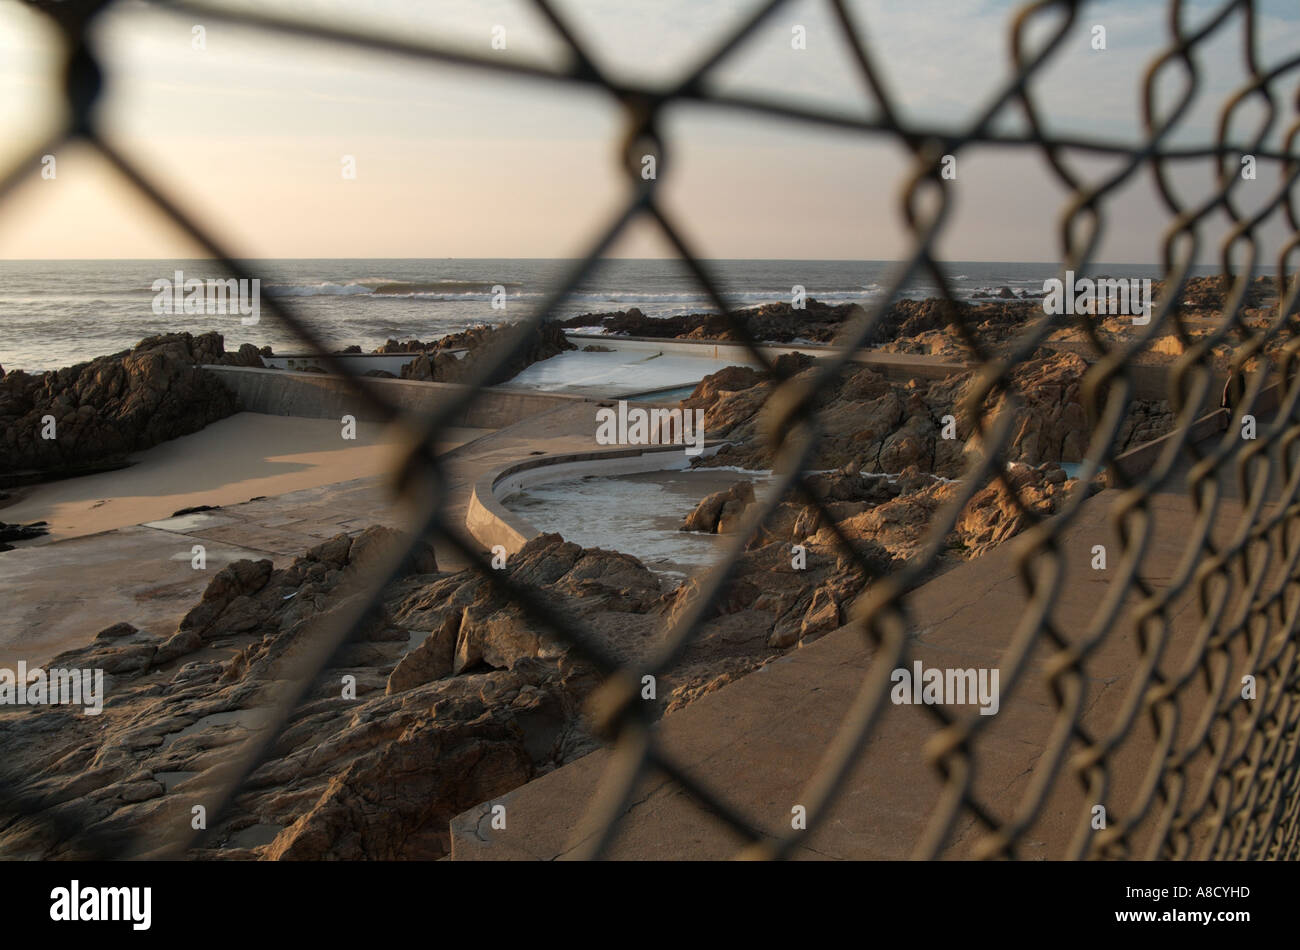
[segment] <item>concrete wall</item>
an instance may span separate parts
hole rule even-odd
[[[598,345],[622,352],[667,353],[723,360],[733,360],[739,365],[756,365],[748,348],[740,344],[699,340],[666,339],[566,333],[566,338],[580,348],[587,345]],[[792,352],[800,349],[811,354],[823,347],[814,345],[810,347],[784,346],[763,347],[780,352]]]
[[[1106,482],[1109,487],[1119,487],[1123,484],[1118,477],[1116,469],[1122,470],[1131,482],[1143,476],[1155,466],[1161,455],[1180,434],[1176,430],[1157,439],[1134,448],[1116,458],[1106,471]],[[1197,443],[1220,436],[1232,423],[1234,413],[1228,409],[1215,409],[1193,422],[1188,435],[1188,442]],[[1276,412],[1285,396],[1285,391],[1280,384],[1275,383],[1262,389],[1251,407],[1251,414],[1267,417]],[[1210,391],[1214,400],[1221,399],[1222,381]]]
[[[352,414],[359,420],[374,420],[378,418],[355,394],[348,382],[341,378],[322,374],[240,367],[204,366],[238,397],[244,410],[267,414],[336,419],[345,414]],[[484,388],[453,421],[454,425],[485,428],[501,428],[560,405],[590,401],[577,396]],[[408,411],[426,411],[464,392],[466,387],[459,384],[368,378],[361,381],[381,391],[386,398]]]
[[[406,353],[404,354],[335,354],[334,358],[354,372],[364,373],[371,370],[383,370],[399,376],[402,367],[416,358],[419,353]],[[308,367],[326,368],[321,358],[315,354],[287,354],[261,358],[265,365],[282,369],[300,371]]]
[[[1130,372],[1133,383],[1133,398],[1143,400],[1168,400],[1170,395],[1170,388],[1174,378],[1174,365],[1148,365],[1138,364],[1130,367]],[[1204,403],[1200,408],[1206,413],[1218,408],[1224,386],[1227,380],[1227,373],[1214,373],[1212,377]]]
[[[501,500],[530,486],[591,475],[612,476],[655,471],[678,470],[688,467],[693,458],[685,454],[683,447],[674,445],[624,448],[582,453],[560,453],[521,460],[486,473],[473,486],[466,519],[466,528],[488,550],[500,544],[511,555],[542,532],[524,518],[508,510]],[[725,442],[716,442],[705,446],[703,456],[713,455]]]
[[[566,337],[579,348],[589,344],[602,345],[619,351],[640,352],[658,352],[734,361],[739,365],[756,365],[748,348],[738,343],[692,340],[631,337],[566,333]],[[864,349],[853,354],[853,362],[870,366],[891,379],[904,382],[912,378],[941,379],[969,368],[961,358],[943,357],[920,354],[883,353]],[[826,344],[762,344],[758,348],[764,355],[774,359],[782,355],[797,352],[816,358],[834,355],[834,348]]]
[[[1152,469],[1171,443],[1181,436],[1177,430],[1137,447],[1115,458],[1104,472],[1105,485],[1111,488],[1123,487],[1124,482],[1119,477],[1120,470],[1129,481],[1136,481]],[[1201,417],[1192,424],[1187,438],[1190,443],[1196,444],[1222,433],[1230,420],[1229,411],[1221,409]]]

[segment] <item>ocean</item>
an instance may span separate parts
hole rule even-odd
[[[391,338],[431,340],[479,324],[516,320],[530,314],[573,263],[565,260],[511,259],[363,259],[355,260],[261,260],[244,262],[251,276],[261,279],[261,291],[307,319],[331,349],[357,344],[367,352]],[[303,352],[307,347],[263,306],[258,324],[244,327],[237,315],[154,314],[154,282],[181,271],[187,279],[227,278],[214,262],[200,260],[101,260],[93,261],[0,261],[0,367],[36,371],[62,367],[128,348],[147,336],[177,331],[223,333],[228,351],[243,343],[271,346],[277,353]],[[803,285],[810,297],[829,303],[878,300],[898,265],[894,262],[713,260],[705,263],[735,307],[790,300],[792,286]],[[604,259],[555,312],[562,318],[637,307],[649,316],[667,316],[713,309],[685,265],[677,260]],[[1041,263],[948,262],[945,273],[959,299],[1002,287],[1041,292],[1043,280],[1058,275],[1057,265]],[[1120,277],[1156,277],[1156,267],[1107,264],[1094,267],[1094,273]],[[920,299],[936,294],[934,283],[917,279],[903,294]],[[505,287],[505,309],[493,309],[493,286]],[[1206,266],[1195,273],[1211,275],[1216,269]]]

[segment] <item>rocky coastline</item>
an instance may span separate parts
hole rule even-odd
[[[214,830],[214,846],[189,855],[209,859],[429,859],[447,854],[449,819],[597,748],[583,709],[601,679],[595,666],[548,630],[539,629],[491,581],[474,570],[442,571],[431,548],[382,595],[379,613],[338,652]],[[126,835],[148,847],[184,831],[207,776],[250,735],[249,716],[282,690],[285,665],[313,624],[362,596],[361,578],[385,549],[404,540],[392,529],[373,527],[329,539],[279,569],[269,560],[239,560],[220,570],[168,637],[155,636],[122,622],[110,623],[89,644],[56,657],[49,667],[105,670],[110,700],[98,717],[68,708],[0,709],[7,754],[2,780],[38,805],[31,816],[0,818],[0,855],[11,858],[89,857],[63,825]],[[728,586],[675,668],[655,683],[654,715],[664,716],[845,624],[857,597],[918,552],[935,512],[952,500],[973,456],[983,451],[977,433],[948,425],[976,383],[973,371],[900,384],[865,366],[852,366],[818,392],[819,438],[807,485],[816,498],[784,497],[749,541]],[[262,354],[248,344],[228,354],[219,334],[175,334],[146,340],[130,350],[37,377],[15,371],[0,379],[0,422],[6,441],[2,474],[70,475],[78,465],[118,464],[126,454],[198,429],[238,410],[232,398],[196,364],[262,366]],[[961,511],[935,570],[978,556],[1059,510],[1072,491],[1093,492],[1061,467],[1082,458],[1087,425],[1080,384],[1088,364],[1075,352],[1043,349],[1013,371],[1018,404],[997,396],[983,410],[1014,413],[1005,480],[983,484]],[[700,590],[697,579],[674,585],[630,555],[575,544],[545,533],[508,559],[504,579],[526,588],[561,619],[593,634],[620,663],[646,658]],[[679,406],[703,411],[707,432],[729,443],[699,466],[771,469],[772,449],[764,437],[765,402],[779,384],[797,385],[816,371],[809,356],[782,356],[772,376],[735,366],[705,377]],[[631,310],[547,324],[493,381],[505,381],[532,363],[572,348],[563,328],[600,326],[607,333],[682,339],[734,339],[729,328],[707,313],[657,320]],[[390,340],[375,353],[419,353],[402,368],[402,378],[457,382],[473,377],[510,331],[483,327],[429,343]],[[775,305],[742,312],[749,333],[770,342],[832,342],[861,309],[809,301],[806,311]],[[887,349],[925,341],[926,352],[955,352],[944,303],[928,300],[896,303],[872,340]],[[739,480],[682,514],[682,530],[731,534],[758,499],[750,480]],[[981,340],[997,345],[1042,311],[1035,300],[1000,299],[960,306]],[[1173,425],[1167,404],[1137,403],[1120,435],[1123,447],[1149,440]],[[47,446],[37,436],[43,415],[55,417],[60,437]],[[1209,307],[1213,290],[1197,286],[1187,292]]]

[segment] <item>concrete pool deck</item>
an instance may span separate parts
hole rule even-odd
[[[241,503],[258,496],[272,496],[377,475],[393,469],[400,442],[397,432],[364,421],[355,426],[355,439],[343,440],[340,422],[326,419],[294,418],[243,412],[213,423],[202,430],[133,454],[130,467],[36,485],[15,491],[16,500],[0,508],[0,519],[11,522],[48,521],[51,533],[28,546],[164,519],[177,510],[203,505],[220,506]],[[448,431],[441,449],[447,451],[490,432],[486,429],[458,429]]]

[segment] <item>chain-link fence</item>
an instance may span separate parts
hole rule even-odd
[[[589,815],[599,831],[582,845],[587,858],[606,854],[637,785],[649,771],[664,774],[749,842],[748,856],[788,857],[831,808],[888,707],[892,671],[911,663],[910,593],[926,578],[964,506],[985,486],[997,482],[1031,526],[1013,543],[1026,598],[1002,662],[1004,696],[1045,674],[1054,704],[1049,737],[1037,755],[1034,778],[1011,809],[975,792],[976,742],[990,718],[927,704],[933,735],[925,751],[944,788],[912,853],[925,859],[945,853],[958,820],[975,818],[977,856],[1015,856],[1055,786],[1080,782],[1089,802],[1106,802],[1120,750],[1140,719],[1154,732],[1151,769],[1127,809],[1113,809],[1103,828],[1082,813],[1066,856],[1288,858],[1300,851],[1297,744],[1300,740],[1300,680],[1297,673],[1299,475],[1296,468],[1296,296],[1288,265],[1300,238],[1294,187],[1300,164],[1294,116],[1277,150],[1266,144],[1286,107],[1276,88],[1300,70],[1300,55],[1265,70],[1254,54],[1259,14],[1251,0],[1226,1],[1191,30],[1184,2],[1169,0],[1167,39],[1143,78],[1144,134],[1140,147],[1048,134],[1034,81],[1059,52],[1084,3],[1047,0],[1023,5],[1009,20],[1013,75],[961,128],[923,127],[905,122],[863,37],[868,27],[840,0],[827,0],[870,94],[875,118],[863,119],[706,90],[709,73],[786,3],[763,2],[670,89],[641,88],[608,77],[548,0],[533,3],[568,46],[570,66],[555,71],[454,48],[356,33],[313,22],[192,3],[165,5],[210,21],[229,21],[402,57],[604,90],[623,107],[629,192],[621,209],[505,347],[457,395],[431,411],[403,419],[412,438],[398,484],[412,511],[410,548],[375,569],[368,598],[321,619],[295,653],[267,725],[218,774],[216,801],[228,803],[261,762],[336,650],[367,618],[424,537],[456,550],[531,620],[592,664],[605,681],[592,708],[595,728],[615,749]],[[675,614],[655,654],[633,669],[620,662],[595,635],[492,566],[480,545],[445,515],[446,464],[434,450],[441,436],[636,218],[653,222],[724,315],[735,311],[660,200],[661,181],[640,176],[640,155],[664,152],[661,117],[674,104],[694,101],[758,116],[831,127],[897,143],[911,155],[911,168],[897,189],[911,244],[891,286],[844,328],[831,355],[797,379],[778,376],[766,406],[773,440],[773,487],[754,504],[687,608]],[[1013,436],[1009,412],[993,416],[985,407],[1017,405],[1015,371],[1062,323],[1045,315],[1026,324],[1010,345],[994,348],[968,323],[935,254],[951,201],[942,173],[943,158],[988,143],[1041,155],[1070,196],[1059,224],[1062,271],[1087,272],[1106,226],[1106,201],[1137,176],[1151,175],[1169,218],[1162,246],[1164,289],[1148,322],[1118,343],[1085,314],[1075,318],[1094,355],[1082,384],[1089,424],[1082,482],[1110,471],[1109,514],[1121,543],[1094,612],[1079,629],[1061,629],[1050,608],[1070,579],[1062,570],[1061,540],[1090,498],[1081,490],[1048,519],[1022,498],[1002,460]],[[800,493],[817,508],[869,583],[850,620],[874,654],[860,691],[801,794],[809,827],[775,836],[676,761],[659,740],[639,684],[674,667],[731,581],[748,540],[783,499]],[[907,283],[920,274],[939,286],[945,315],[978,369],[960,418],[985,448],[929,527],[921,553],[896,572],[878,577],[806,481],[818,440],[818,397],[870,339]],[[203,226],[103,136],[94,112],[102,75],[83,38],[110,0],[37,0],[66,38],[67,136],[86,141],[234,276],[251,276]],[[1134,363],[1157,337],[1173,334],[1183,346],[1170,374],[1175,428],[1152,463],[1139,469],[1113,465],[1117,433],[1134,398]],[[1192,148],[1170,144],[1202,78],[1196,50],[1235,20],[1244,25],[1247,80],[1223,105],[1215,140]],[[1101,732],[1082,725],[1087,660],[1104,644],[1121,637],[1135,638],[1134,682],[1112,724]],[[1225,215],[1233,223],[1222,247],[1224,300],[1210,333],[1193,332],[1179,303],[1212,215]],[[1191,516],[1185,552],[1158,586],[1143,571],[1159,492],[1175,491]],[[1257,264],[1258,231],[1275,217],[1292,233],[1277,258],[1277,304],[1266,326],[1242,316]],[[280,299],[266,304],[371,410],[392,421],[403,412],[330,353],[311,325]],[[1276,169],[1279,186],[1260,210],[1246,213],[1235,196],[1245,155]],[[1199,617],[1189,658],[1174,671],[1162,664],[1177,602],[1191,595]],[[1224,421],[1209,438],[1193,437],[1226,351],[1232,380]],[[1175,164],[1212,163],[1218,184],[1194,203],[1184,203],[1170,179]],[[1248,104],[1265,107],[1269,121],[1249,143],[1228,139],[1235,112]],[[1241,521],[1226,542],[1211,530],[1230,483],[1240,492]],[[730,319],[730,332],[767,372],[781,372],[740,320]],[[1171,73],[1187,79],[1182,99],[1158,116],[1156,88]],[[1074,164],[1079,149],[1117,160],[1106,176],[1088,179]],[[1,194],[9,192],[53,145],[44,142],[7,171]],[[1001,115],[1018,109],[1028,122],[1025,134],[997,131]],[[131,854],[132,841],[96,840],[103,854]],[[28,812],[32,803],[10,793],[5,811]],[[198,843],[198,832],[173,844],[177,854]],[[1241,437],[1248,416],[1259,424],[1255,439]],[[1243,670],[1255,680],[1249,696],[1236,679]],[[1035,650],[1047,674],[1030,673]],[[91,843],[92,829],[70,829]]]

